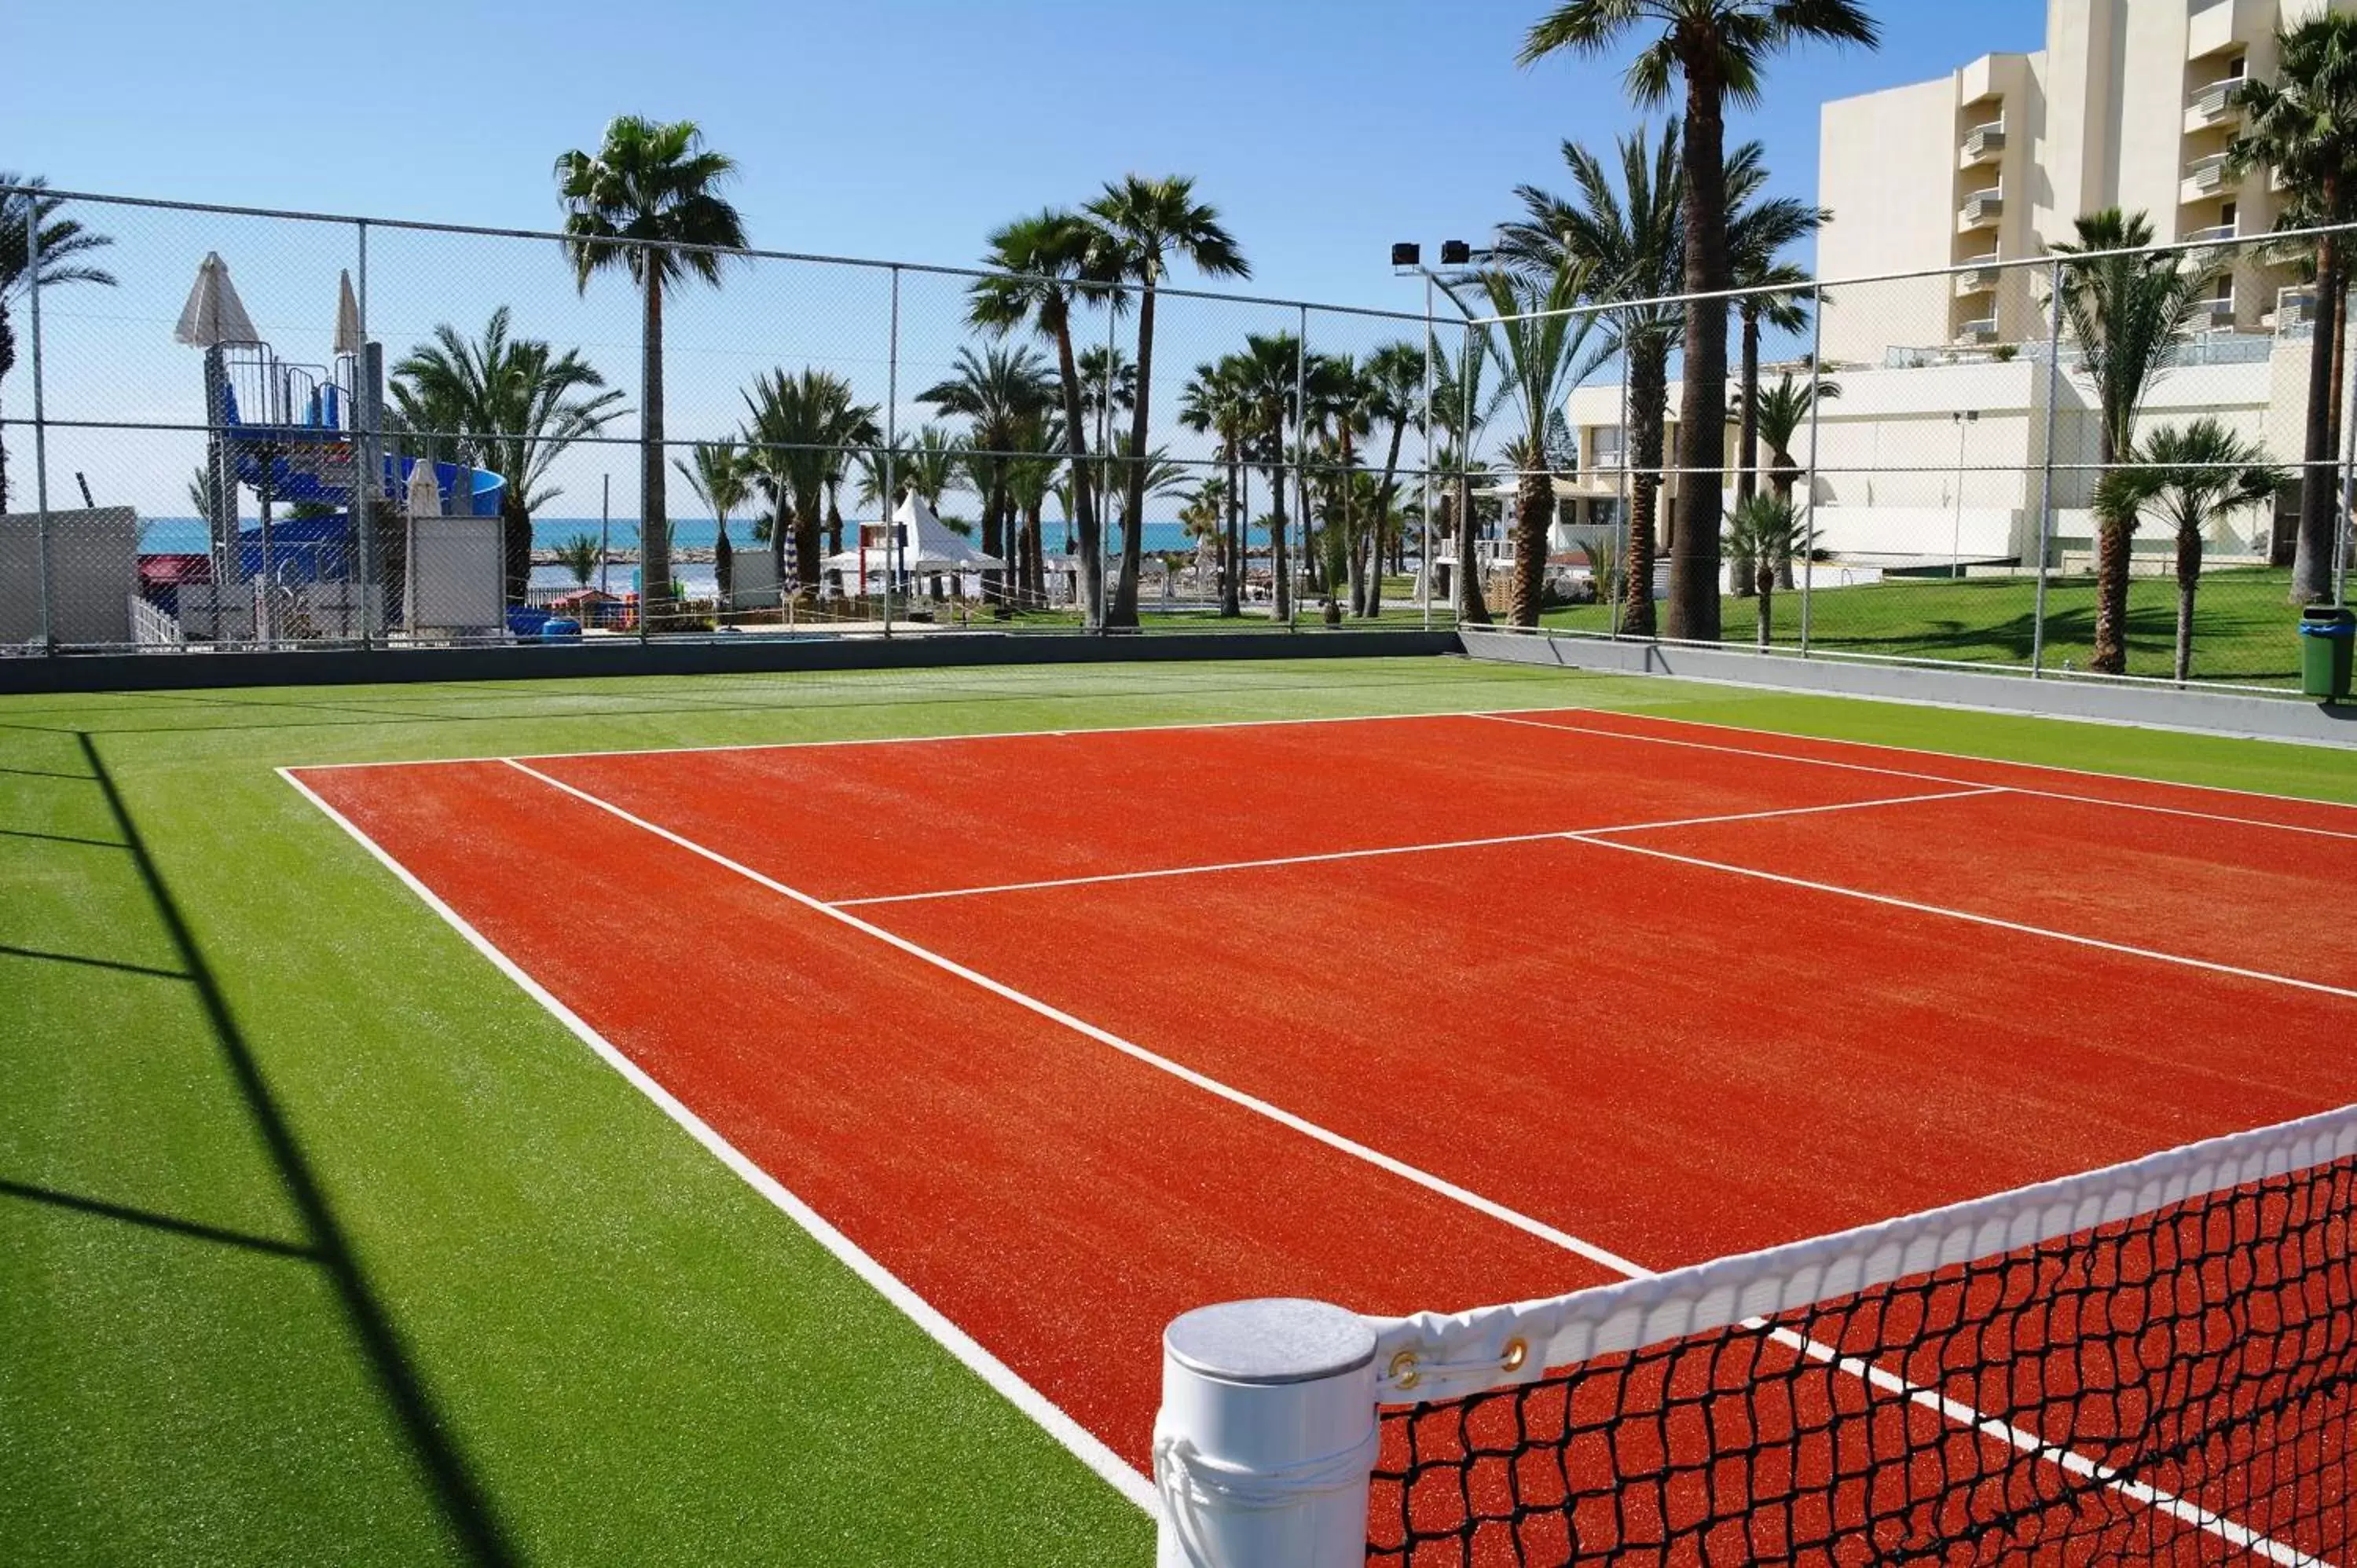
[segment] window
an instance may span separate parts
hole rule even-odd
[[[1592,434],[1594,456],[1592,465],[1598,468],[1617,468],[1623,465],[1626,442],[1622,428],[1616,426],[1596,427]]]

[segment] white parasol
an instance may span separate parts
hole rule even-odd
[[[260,342],[258,334],[230,279],[228,267],[217,252],[209,252],[199,266],[196,281],[175,330],[175,339],[182,344],[208,348],[234,343],[247,344]]]
[[[332,351],[335,355],[357,355],[362,352],[363,341],[359,307],[350,272],[346,270],[341,274]]]

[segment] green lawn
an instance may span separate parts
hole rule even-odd
[[[1862,586],[1828,585],[1824,576],[1836,569],[1820,565],[1811,609],[1812,646],[1866,653],[1976,662],[2027,664],[2031,657],[2036,614],[2036,583],[2026,578],[1896,579]],[[2288,571],[2238,567],[2207,573],[2198,596],[2192,673],[2196,680],[2290,686],[2298,682],[2297,612],[2287,604]],[[2130,583],[2129,673],[2167,678],[2172,674],[2177,605],[2173,578],[2138,577]],[[2092,650],[2095,590],[2091,577],[2050,578],[2045,659],[2050,669],[2085,668]],[[1757,638],[1759,600],[1723,599],[1723,635],[1730,641],[1750,642]],[[1596,632],[1611,628],[1610,607],[1589,606],[1547,613],[1547,625]],[[1797,593],[1776,595],[1770,626],[1778,644],[1798,645],[1801,603]]]
[[[2357,800],[2357,772],[2336,752],[1428,659],[848,675],[561,682],[0,700],[0,1563],[1146,1563],[1148,1522],[718,1165],[479,957],[270,770],[277,765],[381,758],[1584,703]]]

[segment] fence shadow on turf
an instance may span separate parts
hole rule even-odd
[[[267,1243],[267,1249],[314,1262],[327,1273],[372,1378],[404,1435],[453,1538],[468,1561],[491,1568],[522,1563],[522,1554],[510,1544],[488,1498],[457,1448],[386,1311],[369,1285],[338,1219],[172,894],[166,884],[91,736],[79,732],[78,746],[180,964],[180,978],[193,988],[210,1031],[221,1049],[240,1094],[301,1222],[304,1243]],[[0,1191],[132,1222],[194,1232],[212,1228],[13,1184],[0,1185]],[[252,1247],[262,1240],[222,1231],[206,1238]]]

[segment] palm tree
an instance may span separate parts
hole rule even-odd
[[[565,213],[565,252],[580,292],[600,270],[621,268],[642,293],[640,560],[646,625],[658,629],[669,617],[673,585],[664,464],[663,302],[667,290],[691,274],[717,287],[723,252],[746,246],[740,214],[717,190],[735,171],[734,160],[707,147],[694,122],[661,123],[636,116],[618,116],[608,124],[597,153],[571,149],[555,159],[554,173]]]
[[[2289,478],[2268,461],[2263,446],[2236,435],[2215,417],[2202,417],[2185,426],[2165,426],[2150,432],[2099,485],[2095,504],[2099,513],[2126,517],[2131,530],[2139,512],[2152,510],[2174,528],[2178,607],[2173,676],[2180,684],[2190,679],[2195,601],[2203,559],[2204,533],[2214,521],[2243,508],[2267,504]]]
[[[1501,246],[1510,266],[1544,279],[1566,263],[1585,264],[1592,274],[1590,289],[1601,297],[1659,302],[1678,292],[1684,268],[1684,177],[1676,134],[1666,128],[1657,148],[1642,129],[1619,142],[1619,188],[1600,158],[1575,142],[1562,145],[1576,194],[1569,199],[1527,185],[1517,189],[1525,217],[1501,229]],[[1672,304],[1616,307],[1602,317],[1608,346],[1623,360],[1629,410],[1624,446],[1631,472],[1622,629],[1647,638],[1657,630],[1652,586],[1660,540],[1660,505],[1665,454],[1668,361],[1681,316]]]
[[[1441,499],[1442,531],[1451,538],[1455,563],[1451,589],[1458,620],[1480,626],[1491,622],[1478,556],[1478,542],[1481,515],[1473,493],[1475,478],[1487,475],[1489,467],[1474,455],[1494,402],[1484,398],[1481,386],[1483,370],[1490,357],[1482,338],[1469,335],[1453,361],[1435,342],[1436,377],[1431,419],[1445,439],[1433,465],[1438,472],[1451,477]]]
[[[1411,341],[1396,340],[1381,345],[1370,353],[1361,370],[1367,385],[1369,416],[1388,429],[1387,449],[1375,499],[1375,522],[1368,536],[1368,560],[1363,603],[1354,602],[1353,613],[1374,617],[1381,612],[1383,577],[1386,564],[1385,542],[1398,540],[1398,469],[1405,438],[1410,428],[1423,430],[1426,414],[1423,403],[1426,360],[1424,350]]]
[[[15,298],[37,285],[44,289],[80,284],[113,287],[116,278],[83,259],[114,243],[111,237],[85,229],[78,220],[59,216],[65,199],[43,194],[46,179],[0,170],[0,386],[17,359],[11,311]],[[9,495],[5,444],[0,444],[0,513],[7,510]],[[36,242],[40,261],[38,281],[33,275],[32,263]]]
[[[1055,395],[1045,362],[1028,346],[1006,348],[993,345],[980,351],[962,347],[952,361],[953,375],[919,393],[918,401],[931,404],[944,414],[966,419],[971,467],[984,501],[982,549],[987,554],[1011,559],[1012,507],[1005,481],[1008,456],[1027,449],[1028,432],[1042,418]],[[1001,613],[1007,607],[1006,587],[997,570],[984,573],[984,594]]]
[[[2233,93],[2244,122],[2227,149],[2228,169],[2235,178],[2261,165],[2276,169],[2296,199],[2301,221],[2327,228],[2315,241],[2315,326],[2309,373],[2299,520],[2291,584],[2292,602],[2303,604],[2329,599],[2336,499],[2329,479],[2340,444],[2335,410],[2340,378],[2329,345],[2339,344],[2346,329],[2341,318],[2350,270],[2342,237],[2330,229],[2357,216],[2357,16],[2333,10],[2278,34],[2278,81],[2246,82]]]
[[[716,520],[715,565],[716,585],[722,608],[726,610],[733,589],[733,545],[728,535],[729,516],[748,502],[752,492],[751,467],[744,451],[733,441],[696,443],[687,459],[674,459],[674,467]]]
[[[1834,217],[1830,210],[1791,198],[1755,199],[1766,175],[1762,145],[1753,141],[1738,148],[1728,159],[1729,247],[1733,261],[1733,286],[1748,291],[1737,302],[1740,345],[1738,500],[1749,499],[1758,489],[1760,446],[1759,413],[1761,338],[1765,328],[1793,334],[1806,328],[1811,303],[1805,293],[1813,281],[1805,270],[1780,259],[1785,250],[1813,234]]]
[[[1730,518],[1726,543],[1731,559],[1749,565],[1759,597],[1758,644],[1764,649],[1770,644],[1772,634],[1772,596],[1794,553],[1803,545],[1801,515],[1788,496],[1771,493],[1749,497],[1739,503]]]
[[[1820,403],[1841,397],[1841,385],[1813,370],[1808,381],[1797,382],[1790,371],[1783,374],[1775,387],[1765,390],[1758,400],[1758,430],[1770,456],[1768,476],[1772,494],[1789,503],[1803,471],[1790,450]],[[1775,586],[1789,591],[1793,585],[1789,556],[1780,566]],[[1808,510],[1813,513],[1813,498]]]
[[[1250,434],[1245,448],[1251,461],[1264,469],[1270,489],[1272,509],[1268,521],[1272,549],[1273,619],[1288,620],[1293,610],[1285,476],[1288,456],[1287,434],[1298,420],[1301,342],[1293,333],[1248,334],[1244,349],[1233,358],[1236,393],[1250,414]]]
[[[1216,362],[1200,364],[1180,394],[1179,421],[1184,428],[1216,435],[1227,477],[1221,491],[1225,509],[1220,589],[1222,617],[1240,616],[1243,566],[1243,478],[1245,445],[1254,431],[1254,410],[1243,391],[1244,372],[1238,357],[1232,354]]]
[[[1085,616],[1092,626],[1103,605],[1102,534],[1093,487],[1086,471],[1088,419],[1082,400],[1082,381],[1071,326],[1073,304],[1086,297],[1084,273],[1095,233],[1079,214],[1049,208],[1003,227],[990,236],[985,263],[1002,274],[976,279],[969,287],[969,321],[1002,335],[1025,326],[1054,345],[1062,406],[1062,435],[1071,467],[1071,489],[1079,533],[1082,592]],[[1125,295],[1103,294],[1115,311],[1125,306]]]
[[[1575,310],[1592,273],[1585,263],[1567,262],[1543,282],[1518,272],[1494,269],[1480,279],[1498,321],[1488,339],[1505,376],[1496,402],[1515,401],[1521,407],[1525,426],[1512,460],[1518,470],[1512,616],[1516,626],[1537,626],[1555,509],[1554,473],[1549,456],[1548,424],[1582,369],[1577,363],[1597,320],[1592,313]]]
[[[799,593],[812,593],[820,579],[822,511],[829,486],[840,477],[845,450],[875,444],[877,407],[856,403],[849,383],[830,371],[808,367],[791,377],[781,368],[757,378],[754,387],[742,394],[748,411],[743,438],[752,485],[771,502],[770,517],[760,535],[770,546],[776,581],[782,586],[789,579],[784,565],[786,531],[791,526],[794,554],[792,580]]]
[[[1311,508],[1308,493],[1313,479],[1308,447],[1313,443],[1321,446],[1330,465],[1323,472],[1329,476],[1347,470],[1356,462],[1356,438],[1370,433],[1366,394],[1356,360],[1350,355],[1312,355],[1304,369],[1302,410],[1298,437],[1302,446],[1297,467],[1304,527],[1304,561],[1308,592],[1331,596],[1333,566],[1349,567],[1333,546],[1339,541],[1348,547],[1350,488],[1338,482],[1324,485],[1324,508]],[[1318,510],[1327,514],[1327,526],[1322,532],[1312,525]]]
[[[415,348],[392,370],[392,390],[397,415],[408,429],[447,440],[456,459],[499,475],[506,481],[501,504],[505,592],[510,602],[522,603],[527,596],[533,553],[532,513],[562,493],[543,484],[550,467],[574,442],[596,435],[620,413],[621,391],[605,388],[604,377],[572,349],[559,356],[545,340],[511,337],[511,313],[505,306],[494,308],[479,338],[469,341],[449,324],[437,326],[431,340]]]
[[[1178,176],[1154,178],[1132,175],[1109,184],[1084,209],[1096,227],[1088,263],[1092,277],[1137,285],[1137,389],[1125,456],[1129,458],[1122,562],[1106,623],[1129,628],[1137,625],[1137,579],[1142,562],[1146,473],[1141,460],[1148,448],[1157,290],[1173,259],[1183,259],[1206,276],[1249,277],[1251,270],[1232,235],[1221,225],[1216,209],[1195,199],[1192,177]]]
[[[1724,128],[1725,108],[1756,105],[1768,57],[1803,41],[1816,39],[1876,47],[1880,30],[1859,0],[1566,0],[1529,29],[1519,58],[1526,65],[1555,53],[1601,54],[1635,33],[1645,40],[1623,80],[1640,107],[1666,105],[1674,81],[1683,81],[1682,143],[1685,162],[1684,372],[1677,465],[1687,478],[1681,490],[1683,521],[1673,543],[1669,632],[1681,639],[1717,640],[1719,628],[1718,560],[1721,493],[1714,477],[1725,468],[1727,291],[1734,282]]]
[[[2147,216],[2109,209],[2076,219],[2077,242],[2056,242],[2050,249],[2069,258],[2060,272],[2064,321],[2098,398],[2099,465],[2105,473],[2132,448],[2136,413],[2152,386],[2173,365],[2216,273],[2212,263],[2183,252],[2154,252]],[[2133,511],[2102,506],[2099,488],[2096,521],[2096,623],[2089,670],[2100,673],[2123,673]]]
[[[914,442],[900,458],[898,473],[899,486],[907,493],[922,499],[928,506],[938,509],[946,494],[957,484],[964,458],[963,440],[939,426],[928,424],[920,426]]]
[[[554,552],[557,560],[574,578],[577,587],[587,588],[602,560],[597,541],[587,533],[578,533],[566,538]]]

